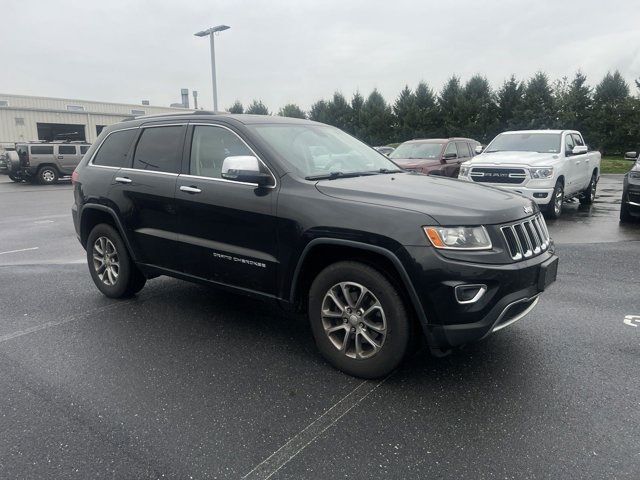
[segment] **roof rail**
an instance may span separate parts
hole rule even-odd
[[[132,117],[134,119],[141,119],[161,117],[171,116],[194,115],[213,115],[228,114],[228,112],[217,112],[205,110],[185,110],[187,111],[172,112],[152,114],[136,116]]]

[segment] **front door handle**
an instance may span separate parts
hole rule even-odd
[[[180,190],[191,194],[196,194],[201,193],[202,190],[196,187],[192,186],[180,186]]]
[[[129,184],[133,181],[129,178],[127,177],[115,177],[115,181],[119,183],[125,184]]]

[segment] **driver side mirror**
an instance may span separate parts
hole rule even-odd
[[[447,153],[443,154],[443,160],[454,159],[458,158],[457,157],[457,154],[452,152]]]
[[[575,145],[571,151],[572,156],[573,155],[578,155],[582,154],[587,153],[588,149],[587,146],[583,145]]]
[[[475,153],[478,154],[482,153],[482,152],[484,149],[485,148],[481,145],[477,145],[474,150],[475,150]]]
[[[260,165],[258,159],[254,156],[231,156],[225,158],[223,162],[221,175],[224,179],[242,182],[258,184],[260,186],[265,186],[271,184],[272,180],[271,175],[260,171]]]
[[[636,161],[638,158],[638,152],[634,151],[629,151],[624,154],[624,158],[627,160]]]

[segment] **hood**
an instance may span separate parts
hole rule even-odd
[[[524,152],[516,151],[500,151],[502,152],[483,153],[464,163],[466,164],[479,165],[519,166],[550,166],[550,162],[559,158],[559,154],[553,153]]]
[[[524,207],[533,207],[535,213],[538,209],[532,201],[520,195],[505,190],[440,176],[428,176],[411,173],[397,173],[317,181],[316,188],[323,194],[340,199],[420,212],[431,217],[440,225],[462,225],[499,224],[517,220],[532,215],[524,212]]]
[[[413,168],[433,166],[440,165],[441,163],[438,159],[426,159],[406,158],[408,159],[400,158],[390,158],[391,161],[395,163],[402,168]]]

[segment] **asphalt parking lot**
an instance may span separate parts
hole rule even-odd
[[[548,224],[561,260],[558,279],[528,317],[490,338],[438,359],[420,351],[382,381],[361,381],[331,369],[317,354],[307,323],[256,301],[167,278],[152,279],[137,297],[123,302],[102,297],[92,283],[70,219],[71,187],[68,183],[47,187],[13,183],[0,176],[0,446],[0,478],[246,478],[250,479],[355,478],[497,478],[636,479],[640,477],[640,329],[624,317],[640,314],[640,224],[621,226],[618,222],[621,176],[602,176],[596,205],[586,208],[570,202],[562,219]]]

